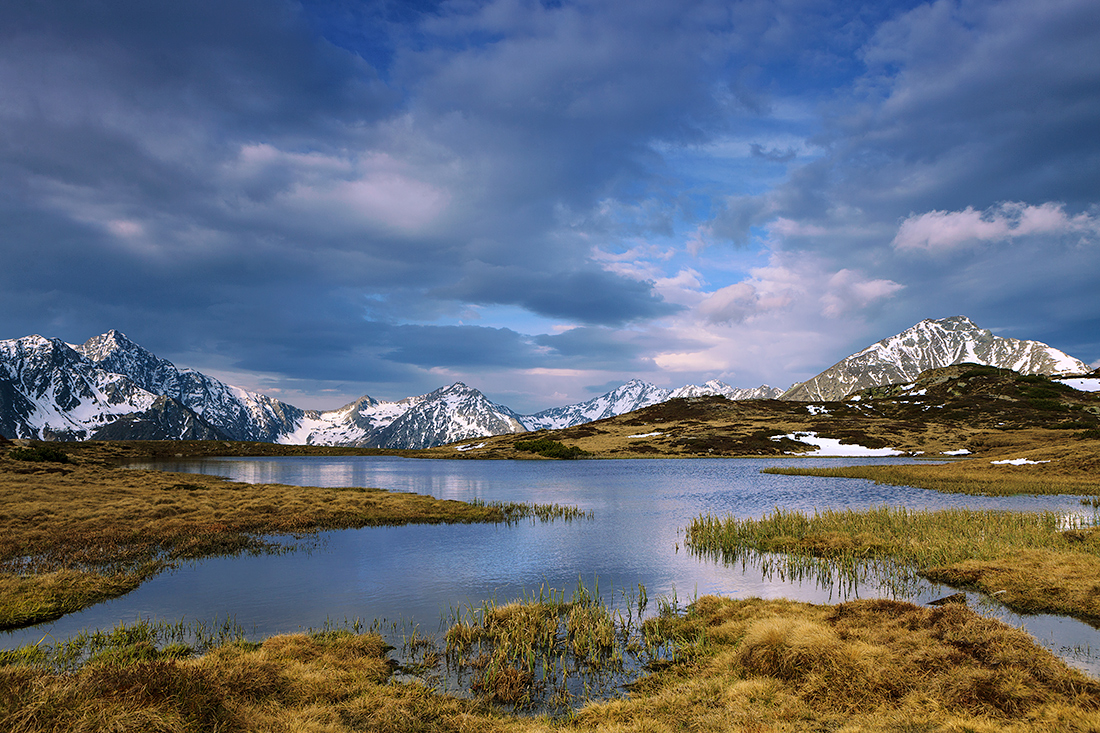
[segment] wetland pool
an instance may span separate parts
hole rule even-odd
[[[547,461],[541,460],[489,461],[356,457],[216,458],[137,464],[131,467],[219,475],[238,481],[313,486],[365,486],[427,494],[444,499],[571,504],[594,514],[592,519],[546,523],[526,519],[515,524],[415,525],[321,532],[298,541],[299,549],[288,554],[214,558],[185,563],[150,580],[131,593],[47,624],[4,634],[5,648],[38,641],[48,633],[58,640],[85,629],[106,629],[135,619],[214,622],[231,616],[253,638],[355,621],[377,621],[436,634],[449,610],[495,598],[502,603],[548,587],[570,591],[581,581],[613,603],[643,583],[650,598],[676,596],[682,604],[699,595],[715,594],[734,598],[783,597],[819,603],[891,595],[873,579],[852,588],[768,577],[756,563],[725,565],[685,550],[683,528],[699,513],[756,517],[772,510],[861,509],[883,505],[933,509],[957,507],[1085,513],[1077,496],[979,497],[876,484],[872,481],[760,474],[761,468],[791,465],[806,467],[911,462],[900,458],[683,459]],[[1018,616],[972,595],[971,606],[1023,628],[1072,664],[1100,677],[1100,632],[1081,622],[1054,616]],[[899,597],[919,603],[950,594],[954,590],[922,581]]]

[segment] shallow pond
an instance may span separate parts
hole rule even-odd
[[[127,595],[48,624],[4,635],[4,646],[38,642],[47,632],[59,639],[83,629],[106,628],[138,618],[209,621],[233,616],[251,635],[263,636],[358,619],[417,624],[424,633],[436,632],[449,609],[491,598],[506,601],[546,586],[570,590],[581,580],[612,601],[643,583],[651,598],[675,594],[681,602],[706,593],[735,597],[786,597],[816,602],[837,602],[852,590],[765,578],[756,565],[730,567],[694,556],[683,547],[683,528],[700,512],[757,517],[773,509],[862,508],[885,504],[921,508],[962,507],[1083,512],[1078,497],[974,497],[875,484],[869,481],[766,475],[759,470],[780,465],[825,466],[907,462],[892,458],[531,461],[426,460],[391,457],[282,457],[161,462],[133,467],[222,475],[236,480],[310,486],[368,486],[451,499],[571,504],[594,513],[592,520],[546,523],[524,521],[514,525],[418,525],[324,532],[300,542],[304,548],[290,554],[216,558],[190,563],[154,578]],[[1092,649],[1100,650],[1100,634],[1084,623],[1053,617],[1017,617],[991,607],[989,612],[1023,627],[1076,665],[1100,674]],[[953,591],[924,583],[906,598],[921,603]],[[883,594],[877,584],[864,584],[853,591],[863,598]]]

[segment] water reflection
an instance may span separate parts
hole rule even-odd
[[[232,617],[256,637],[322,626],[328,621],[385,619],[436,631],[450,609],[495,598],[504,602],[545,586],[566,590],[596,581],[611,601],[623,589],[645,585],[651,597],[677,595],[682,601],[706,594],[835,602],[849,596],[875,597],[887,592],[870,576],[851,587],[767,575],[759,560],[730,566],[692,556],[685,548],[682,528],[701,512],[757,517],[778,507],[790,510],[864,508],[886,504],[916,508],[964,507],[1080,513],[1079,497],[974,497],[875,484],[871,481],[759,474],[761,468],[781,465],[824,466],[905,462],[898,459],[800,459],[552,461],[454,461],[372,457],[177,460],[143,467],[220,475],[242,481],[317,486],[367,486],[420,493],[446,499],[572,504],[595,514],[592,520],[547,524],[526,521],[515,525],[419,525],[324,532],[303,541],[309,550],[278,556],[215,558],[186,564],[150,580],[132,593],[40,627],[6,635],[6,646],[37,642],[47,631],[59,639],[85,628],[106,628],[137,617],[175,621]],[[1052,647],[1100,648],[1100,638],[1089,626],[1070,620],[1057,620],[1031,633]],[[920,581],[904,592],[917,603],[948,594],[950,590]]]

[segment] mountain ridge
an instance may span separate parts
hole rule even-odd
[[[574,425],[634,410],[681,395],[711,394],[740,398],[779,391],[766,386],[753,389],[732,388],[717,380],[667,391],[636,379],[592,400],[525,416],[489,400],[481,392],[458,381],[429,393],[391,402],[365,395],[337,409],[325,411],[303,409],[264,395],[229,385],[194,369],[181,369],[113,329],[77,345],[35,335],[0,342],[0,434],[54,440],[121,439],[221,439],[311,445],[337,445],[377,448],[422,448],[471,438]]]
[[[113,330],[76,345],[35,335],[0,342],[0,435],[53,440],[122,439],[224,439],[291,444],[347,446],[374,448],[424,448],[473,438],[546,429],[564,429],[642,409],[678,398],[721,397],[730,400],[824,401],[878,385],[913,381],[909,373],[966,361],[1016,368],[1024,373],[1088,372],[1084,363],[1040,342],[1000,338],[962,316],[936,320],[929,319],[853,354],[812,379],[783,391],[771,387],[735,388],[715,379],[670,390],[635,379],[592,399],[523,416],[459,381],[424,394],[392,402],[363,396],[335,410],[310,410],[223,383],[196,370],[179,368]]]

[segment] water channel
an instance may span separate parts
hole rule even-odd
[[[36,642],[48,633],[58,640],[84,629],[106,629],[135,619],[209,621],[232,617],[254,638],[362,619],[417,626],[425,633],[437,632],[449,609],[493,598],[503,602],[546,587],[570,590],[581,580],[613,602],[617,596],[644,583],[650,598],[674,595],[683,603],[698,595],[717,594],[733,598],[783,597],[814,602],[838,602],[851,596],[872,597],[888,594],[873,581],[851,589],[766,577],[755,564],[731,566],[694,556],[684,548],[683,528],[699,513],[756,517],[778,507],[795,510],[862,508],[887,505],[934,509],[956,507],[1055,511],[1078,516],[1084,512],[1078,496],[976,497],[848,480],[760,474],[761,468],[787,465],[826,466],[906,462],[896,458],[841,458],[528,461],[427,460],[392,457],[281,457],[171,461],[133,467],[219,475],[240,481],[312,486],[366,486],[419,493],[447,499],[569,504],[594,513],[593,520],[545,523],[526,520],[514,525],[417,525],[324,532],[301,541],[299,550],[288,554],[215,558],[188,563],[156,577],[129,594],[47,624],[6,634],[0,641],[6,648]],[[1100,632],[1076,620],[1049,616],[1016,616],[993,604],[982,604],[985,612],[1025,629],[1073,665],[1100,677]],[[904,598],[921,603],[954,591],[923,582]]]

